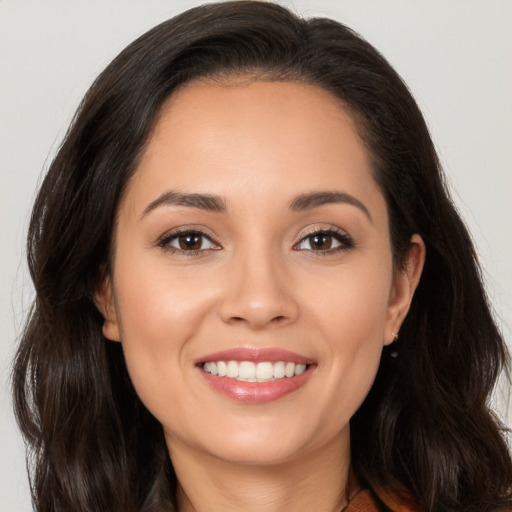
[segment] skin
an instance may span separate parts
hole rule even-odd
[[[425,247],[419,235],[414,235],[405,269],[394,269],[390,244],[387,208],[383,194],[372,176],[371,159],[352,118],[335,97],[317,87],[296,83],[233,80],[219,83],[193,82],[174,93],[161,110],[147,148],[119,206],[113,270],[97,292],[97,303],[105,318],[104,336],[122,343],[130,376],[142,401],[162,424],[178,479],[179,511],[339,511],[358,486],[349,480],[350,438],[349,420],[367,395],[378,369],[382,347],[392,341],[406,315],[423,266]],[[277,400],[261,404],[245,404],[222,395],[208,386],[195,362],[206,354],[235,347],[278,347],[315,360],[314,372],[303,387]],[[153,202],[169,191],[221,196],[227,211],[216,212],[185,205]],[[290,203],[300,195],[321,191],[342,191],[361,203],[333,202],[297,211],[290,210]],[[179,239],[169,240],[169,234],[176,228],[200,230],[206,234],[199,252],[180,251]],[[321,251],[312,242],[311,233],[335,228],[345,236],[341,242],[331,237]]]

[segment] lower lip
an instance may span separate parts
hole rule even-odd
[[[239,381],[232,378],[215,376],[200,369],[199,370],[204,378],[210,386],[218,392],[236,401],[247,404],[259,404],[277,400],[299,389],[308,381],[314,370],[314,365],[310,365],[305,372],[300,375],[287,378],[278,379],[274,381],[260,383]]]

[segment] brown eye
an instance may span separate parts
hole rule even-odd
[[[333,240],[331,235],[323,233],[319,233],[321,234],[316,234],[309,237],[311,249],[316,250],[327,250],[331,248]]]
[[[172,234],[161,240],[158,245],[163,248],[166,248],[175,251],[192,254],[209,250],[219,249],[220,247],[216,244],[206,235],[200,232],[192,231],[184,231],[178,233]]]
[[[354,244],[350,236],[345,233],[332,230],[328,230],[324,231],[318,231],[305,236],[294,248],[294,250],[303,250],[321,253],[334,253],[338,251],[352,248]]]
[[[186,251],[196,251],[202,249],[203,240],[203,236],[199,234],[195,233],[189,233],[178,236],[178,242],[179,248]]]

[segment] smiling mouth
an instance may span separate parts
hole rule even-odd
[[[214,376],[237,380],[243,382],[266,383],[284,379],[288,379],[302,374],[307,370],[309,365],[296,363],[288,361],[281,361],[273,362],[267,361],[263,362],[243,361],[224,361],[220,360],[215,362],[211,361],[200,364],[203,371]]]

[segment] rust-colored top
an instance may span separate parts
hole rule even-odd
[[[342,512],[382,512],[385,510],[381,504],[384,503],[388,509],[394,512],[419,512],[419,508],[411,498],[407,497],[398,497],[385,492],[386,491],[379,492],[378,497],[371,491],[366,489],[362,489],[355,495],[343,510]]]
[[[356,493],[346,506],[341,512],[420,512],[420,508],[412,498],[406,494],[399,495],[392,494],[384,490],[380,489],[376,493],[367,489],[362,489]],[[512,506],[505,506],[499,509],[500,512],[512,512]]]

